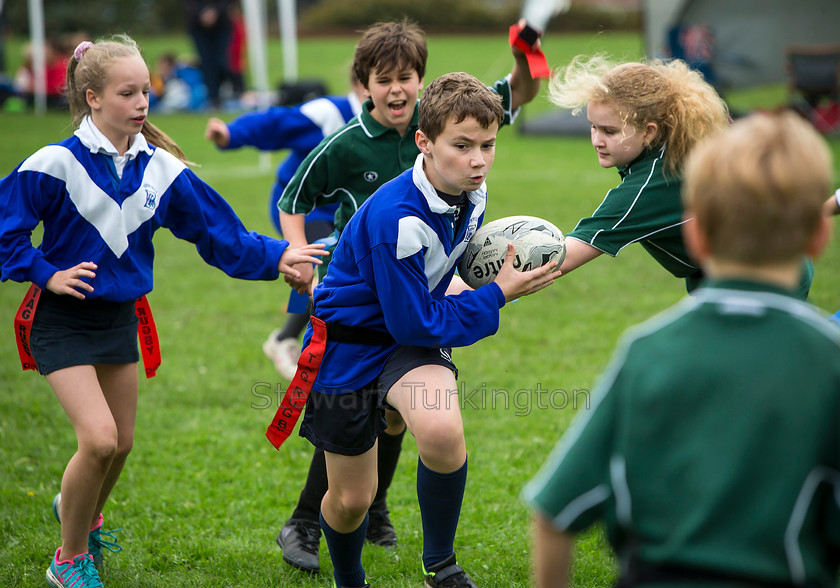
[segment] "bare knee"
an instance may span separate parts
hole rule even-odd
[[[104,468],[108,468],[117,455],[119,446],[117,428],[113,425],[102,425],[86,432],[79,439],[79,453]]]
[[[133,447],[133,435],[120,435],[118,441],[114,458],[117,460],[126,460]]]
[[[453,471],[462,465],[466,454],[463,426],[460,422],[444,421],[428,423],[421,434],[417,436],[418,451],[424,464],[436,471]]]
[[[357,519],[362,519],[372,503],[376,493],[376,485],[372,489],[354,488],[335,489],[331,488],[328,492],[335,512],[344,520]]]

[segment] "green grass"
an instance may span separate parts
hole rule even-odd
[[[162,344],[163,364],[157,377],[141,382],[136,444],[106,512],[107,526],[122,527],[123,553],[108,558],[105,579],[109,587],[328,586],[331,567],[324,547],[321,552],[322,574],[313,578],[284,565],[274,538],[297,500],[312,450],[305,440],[293,436],[277,453],[262,436],[284,388],[259,347],[269,331],[281,323],[288,290],[284,283],[238,282],[203,264],[192,246],[161,230],[156,239],[156,286],[150,297]],[[617,260],[603,258],[580,269],[551,288],[504,308],[498,335],[455,352],[465,404],[464,415],[470,459],[470,473],[456,545],[460,559],[482,586],[496,587],[529,585],[529,512],[518,499],[519,490],[537,470],[604,367],[621,332],[683,297],[683,288],[638,247],[630,247]],[[0,287],[0,316],[4,325],[0,348],[0,586],[43,586],[44,567],[61,539],[49,507],[67,460],[75,449],[75,436],[43,377],[19,369],[12,333],[12,318],[27,286],[6,281]],[[565,231],[595,208],[619,177],[598,167],[586,137],[525,137],[509,129],[500,134],[496,163],[491,173],[489,219],[518,213],[547,217]],[[153,118],[202,166],[197,173],[226,196],[249,228],[272,235],[265,207],[279,153],[265,166],[253,151],[219,153],[202,139],[206,116],[184,115]],[[388,501],[401,542],[392,552],[366,546],[362,556],[371,581],[382,587],[419,586],[420,525],[414,488],[417,452],[408,438]],[[446,71],[465,69],[490,82],[511,66],[504,39],[479,37],[461,39],[432,37],[428,80]],[[67,115],[0,114],[0,177],[39,147],[69,134]],[[301,71],[330,78],[340,88],[353,38],[305,40],[301,52]],[[603,50],[628,58],[642,46],[636,36],[606,35],[569,35],[546,41],[546,52],[557,62],[576,53]],[[607,586],[613,577],[613,559],[597,529],[578,542],[575,586]],[[840,306],[840,252],[836,243],[819,262],[811,301],[833,312]],[[148,54],[173,44],[174,38],[144,42]],[[840,167],[840,140],[830,144]],[[267,390],[273,393],[271,407],[264,407]],[[546,107],[540,97],[531,110]]]

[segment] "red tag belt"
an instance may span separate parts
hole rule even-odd
[[[147,298],[143,296],[135,301],[135,311],[138,317],[138,335],[147,379],[153,377],[161,363],[161,356],[156,327]],[[36,370],[37,366],[30,347],[30,339],[31,329],[41,292],[40,288],[33,284],[26,294],[16,314],[14,323],[15,335],[22,367],[23,370]]]
[[[510,46],[521,50],[526,56],[530,72],[532,78],[549,78],[550,72],[545,55],[535,44],[530,44],[519,35],[523,28],[518,25],[512,25],[509,30],[509,40]]]
[[[326,323],[313,315],[310,319],[313,329],[313,333],[307,346],[302,352],[298,364],[297,370],[271,423],[266,432],[266,436],[273,446],[278,449],[291,433],[305,405],[319,370],[326,346],[327,338],[327,332]]]
[[[158,336],[152,312],[146,296],[145,295],[135,301],[135,312],[138,318],[138,336],[141,353],[143,360],[146,378],[151,378],[155,376],[158,368],[161,364],[161,354]]]
[[[23,370],[35,370],[37,367],[34,358],[31,353],[29,341],[31,328],[41,291],[38,287],[33,284],[29,289],[24,298],[16,314],[14,324],[16,341]]]

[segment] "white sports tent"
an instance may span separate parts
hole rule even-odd
[[[785,64],[785,48],[789,45],[840,43],[840,0],[643,0],[645,51],[648,57],[662,56],[667,43],[667,31],[676,24],[708,26],[715,38],[715,50],[712,64],[722,89],[745,87],[782,82],[786,80]]]

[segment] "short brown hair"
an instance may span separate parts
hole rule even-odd
[[[456,72],[441,76],[432,82],[424,91],[419,104],[419,129],[433,142],[443,131],[447,123],[453,119],[456,124],[470,117],[476,119],[483,128],[489,128],[492,123],[503,124],[504,114],[500,95],[471,75],[461,72]]]
[[[401,21],[377,23],[365,31],[355,49],[353,65],[353,71],[363,86],[367,88],[370,75],[378,71],[387,72],[396,69],[401,71],[409,69],[416,71],[420,80],[424,77],[428,52],[423,31],[415,24],[406,19]]]
[[[831,156],[825,142],[810,125],[795,114],[788,112],[779,114],[756,114],[737,121],[728,129],[700,143],[690,155],[686,164],[683,197],[687,213],[694,215],[700,231],[707,238],[711,254],[718,259],[755,265],[769,265],[791,261],[803,255],[819,226],[822,206],[830,191],[832,169]]]

